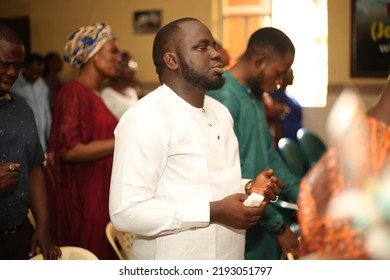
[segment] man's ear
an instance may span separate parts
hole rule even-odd
[[[254,64],[256,68],[257,69],[261,69],[265,67],[267,63],[267,58],[263,55],[257,55],[254,59]]]
[[[172,52],[168,52],[164,54],[163,57],[164,62],[169,69],[173,71],[177,70],[178,66],[178,58],[176,54],[177,53]]]

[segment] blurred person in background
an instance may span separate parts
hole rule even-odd
[[[217,49],[219,52],[221,57],[221,61],[223,65],[225,68],[229,66],[230,62],[230,56],[227,50],[223,47],[222,43],[221,43],[217,41]]]
[[[77,246],[85,248],[91,251],[100,259],[114,259],[116,256],[105,235],[105,227],[109,221],[108,204],[109,189],[114,147],[114,130],[118,120],[108,109],[100,97],[98,90],[105,78],[116,76],[119,72],[121,59],[118,43],[109,26],[103,23],[97,23],[81,27],[69,36],[64,49],[66,61],[79,71],[78,76],[65,84],[57,95],[53,110],[53,124],[49,142],[47,165],[49,180],[53,231],[60,245]]]
[[[279,106],[283,107],[283,111],[279,118],[275,119],[273,123],[275,131],[275,143],[277,143],[279,139],[285,137],[293,140],[297,142],[297,131],[302,127],[302,123],[303,109],[299,103],[292,95],[288,93],[286,89],[288,86],[293,84],[294,77],[292,68],[283,77],[282,83],[279,88],[270,94],[270,95],[273,100],[274,106]]]
[[[330,139],[330,148],[301,181],[298,203],[299,207],[298,215],[301,237],[301,257],[312,259],[390,259],[390,217],[389,213],[390,199],[390,75],[378,101],[367,113],[359,96],[353,91],[344,91],[336,101],[330,113],[327,124],[327,129]]]
[[[131,85],[135,79],[135,76],[138,68],[138,64],[135,60],[131,58],[130,54],[126,52],[122,52],[121,57],[121,69],[118,75],[110,79],[108,85],[101,90],[101,96],[104,102],[110,111],[119,119],[126,110],[133,105],[139,100],[138,95],[136,91]]]
[[[55,52],[49,52],[44,56],[45,65],[43,73],[43,77],[48,86],[50,90],[49,100],[50,106],[51,110],[52,109],[54,102],[56,96],[63,85],[63,83],[60,78],[59,75],[62,70],[63,66],[63,62],[59,54]]]
[[[33,111],[41,144],[45,153],[47,150],[47,144],[50,133],[50,129],[52,120],[51,115],[49,101],[49,88],[42,77],[44,66],[44,59],[40,54],[32,53],[25,56],[25,64],[17,80],[11,89],[11,92],[16,94],[26,101]]]

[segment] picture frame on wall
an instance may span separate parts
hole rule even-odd
[[[352,0],[352,13],[351,64],[351,77],[376,77],[380,78],[389,76],[390,70],[390,0]]]
[[[161,27],[161,21],[162,23],[161,15],[161,11],[159,10],[149,10],[145,11],[138,11],[134,12],[134,22],[133,24],[135,33],[154,33],[158,31]]]

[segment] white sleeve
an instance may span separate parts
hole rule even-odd
[[[180,203],[169,199],[157,199],[155,195],[159,179],[162,175],[168,158],[168,151],[170,142],[168,129],[161,121],[149,118],[138,118],[127,116],[121,120],[116,130],[114,158],[111,181],[109,205],[111,221],[118,230],[127,231],[146,236],[156,236],[174,233],[199,227],[205,227],[209,225],[210,213],[209,202]]]

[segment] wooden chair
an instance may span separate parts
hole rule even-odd
[[[32,212],[31,209],[29,209],[28,214],[27,216],[35,231],[36,227],[36,222]]]
[[[133,241],[134,235],[133,233],[117,231],[114,227],[112,223],[113,222],[109,222],[106,227],[106,235],[109,242],[120,260],[127,260],[131,259],[131,249]]]

